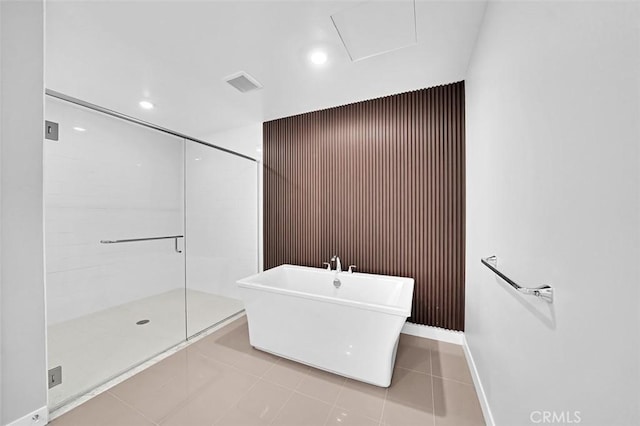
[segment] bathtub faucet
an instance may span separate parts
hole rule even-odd
[[[342,272],[341,262],[339,257],[336,255],[335,255],[331,258],[331,262],[336,262],[336,272]]]

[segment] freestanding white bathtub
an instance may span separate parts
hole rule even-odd
[[[357,380],[383,387],[390,386],[400,330],[410,315],[414,283],[414,279],[369,274],[328,271],[322,269],[289,265],[282,265],[277,267],[237,281],[245,306],[249,328],[250,342],[253,347],[286,358]],[[337,277],[341,282],[340,288],[335,288],[332,281]]]

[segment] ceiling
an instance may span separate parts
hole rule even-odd
[[[46,87],[202,139],[218,131],[353,102],[456,81],[463,80],[485,9],[485,1],[417,1],[415,6],[417,43],[394,51],[352,62],[332,22],[331,15],[358,6],[359,2],[341,1],[89,1],[76,2],[48,0],[46,10]],[[243,94],[224,82],[223,78],[242,70],[249,73],[263,85],[263,89]],[[309,51],[319,48],[325,49],[329,60],[322,66],[313,65],[308,59]],[[142,110],[137,104],[144,97],[157,106],[152,110]]]

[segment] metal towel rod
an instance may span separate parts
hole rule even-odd
[[[124,243],[135,242],[155,240],[168,239],[174,239],[175,244],[174,248],[177,253],[182,253],[182,250],[178,250],[178,239],[185,237],[182,235],[176,235],[172,236],[155,237],[139,238],[132,239],[110,240],[100,240],[100,244],[111,244]]]
[[[485,258],[481,258],[482,263],[519,292],[525,294],[541,298],[550,303],[553,303],[554,296],[554,292],[552,287],[545,285],[539,287],[531,288],[523,287],[519,285],[497,269],[497,257],[496,255]]]

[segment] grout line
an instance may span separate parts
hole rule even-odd
[[[473,383],[464,382],[459,380],[454,379],[436,375],[432,375],[432,377],[437,378],[448,381],[464,385],[476,388],[475,387]]]
[[[347,379],[345,378],[341,385],[337,395],[333,403],[330,403],[312,395],[309,395],[300,391],[298,389],[304,380],[306,376],[311,375],[310,371],[314,367],[310,367],[304,372],[300,374],[303,376],[293,389],[287,386],[282,386],[287,389],[293,390],[293,392],[289,398],[278,412],[276,415],[276,417],[285,406],[293,396],[293,394],[297,394],[306,398],[308,398],[326,405],[329,405],[329,413],[323,424],[323,425],[327,425],[333,411],[337,406],[338,399],[343,389]],[[340,377],[343,377],[339,375],[334,373],[327,372],[327,373]]]
[[[213,425],[217,424],[221,419],[233,409],[236,408],[238,403],[253,390],[256,386],[261,380],[262,379],[258,379],[254,384],[249,387],[249,389],[245,392],[226,409],[221,414],[212,424]]]
[[[169,412],[162,417],[159,421],[160,424],[164,422],[172,416],[189,405],[192,401],[193,402],[205,389],[215,385],[208,380],[198,387],[188,394],[183,400],[179,401],[177,405]],[[186,365],[186,371],[182,372],[183,377],[187,378],[190,372],[194,370],[194,369],[198,370],[196,366],[190,367],[190,362],[187,356]],[[244,393],[240,398],[244,397]],[[226,411],[222,414],[222,415],[226,414]],[[234,402],[235,405],[238,402]],[[218,418],[216,421],[220,419]]]
[[[360,417],[377,422],[379,421],[375,419],[364,414],[354,413],[352,409],[345,407],[342,406],[338,404],[339,397],[342,391],[342,390],[345,386],[343,385],[336,399],[336,403],[333,405],[337,408],[346,409],[344,410],[350,411]],[[383,399],[383,409],[384,407],[384,402],[386,399],[388,391],[388,387],[385,390],[385,395]],[[376,386],[364,382],[360,382],[353,379],[347,379],[347,380],[351,380],[368,385],[369,386]],[[381,413],[381,418],[383,414],[384,413]],[[346,385],[346,381],[344,382]]]
[[[295,391],[293,391],[289,396],[282,406],[280,408],[275,414],[273,418],[269,424],[273,424],[280,414],[284,409],[287,405],[295,393]]]
[[[297,394],[329,406],[329,411],[322,425],[327,425],[331,418],[332,414],[336,408],[343,408],[350,411],[351,410],[340,406],[338,402],[345,389],[348,379],[344,378],[341,384],[332,404],[328,402],[302,392],[298,390],[306,376],[312,376],[310,367],[300,373],[301,379],[292,387],[272,382],[265,378],[283,358],[278,356],[261,374],[253,374],[235,365],[211,357],[196,347],[192,348],[200,355],[207,359],[230,368],[253,378],[257,379],[251,386],[230,404],[228,408],[222,410],[213,424],[216,424],[233,409],[237,407],[238,403],[250,393],[261,381],[291,391],[289,397],[275,414],[270,424],[274,423],[294,396]],[[106,389],[107,393],[121,403],[155,425],[159,424],[186,406],[193,398],[188,398],[156,423],[132,405]],[[383,425],[384,412],[386,407],[386,402],[389,396],[389,388],[385,388],[382,400],[382,407],[380,415],[377,420],[362,414],[355,414],[359,416],[376,422],[379,426]],[[423,375],[430,375],[432,391],[432,405],[434,412],[434,426],[435,424],[435,400],[433,375],[425,372],[402,367],[397,368]],[[174,353],[186,349],[194,343],[215,332],[211,332],[189,341],[186,345],[176,349]],[[433,372],[432,348],[424,348],[429,351],[429,365]],[[236,318],[214,331],[221,330],[240,318]],[[463,384],[470,384],[451,379],[442,378]],[[242,352],[242,356],[250,356],[250,352]],[[328,373],[339,377],[343,377],[334,373]]]
[[[278,357],[278,359],[274,362],[264,371],[260,377],[260,379],[264,379],[265,376],[274,368],[281,358],[282,357]],[[267,380],[266,380],[267,382],[269,381]]]
[[[409,368],[405,367],[396,366],[393,368],[401,369],[424,375],[431,375],[431,373],[422,371]]]
[[[328,416],[325,420],[324,424],[325,426],[329,423],[331,415],[337,407],[338,408],[339,408],[338,403],[339,398],[342,393],[343,390],[348,379],[331,372],[326,372],[328,373],[343,378],[343,380],[337,393],[334,400],[333,404],[329,404],[331,405]],[[314,397],[306,395],[304,395],[313,398],[315,398]]]
[[[245,312],[242,311],[226,319],[214,326],[206,330],[192,339],[183,341],[148,359],[132,367],[128,370],[113,378],[97,386],[83,394],[67,402],[53,410],[49,413],[49,421],[53,421],[99,395],[108,391],[128,379],[157,364],[184,349],[188,348],[197,342],[229,325],[245,316]],[[114,395],[111,391],[109,394]]]
[[[295,391],[302,382],[304,379],[304,377],[301,378],[294,386],[290,386],[279,383],[274,380],[267,379],[266,376],[267,373],[279,363],[277,361],[272,368],[271,368],[266,372],[265,373],[265,377],[262,378],[265,382],[278,386],[291,390]],[[306,374],[304,372],[299,373],[303,376]]]
[[[337,407],[337,403],[341,394],[343,389],[346,382],[345,378],[340,386],[340,387],[333,403],[330,408],[329,413],[326,419],[325,420],[324,425],[327,426],[329,422],[331,415]]]
[[[346,379],[342,384],[339,390],[337,396],[336,394],[336,399],[334,403],[333,408],[343,408],[337,404],[343,391],[345,387],[346,381]]]
[[[384,396],[382,408],[378,424],[381,425],[383,424],[384,412],[386,404],[387,398],[388,398],[389,388],[386,388],[385,391],[385,396]]]
[[[275,361],[260,375],[250,372],[238,367],[237,364],[232,364],[226,361],[215,358],[206,353],[194,346],[194,348],[199,354],[203,356],[209,360],[222,364],[244,374],[260,379],[263,379],[266,374],[277,364],[281,357],[277,357],[277,360]],[[249,355],[251,352],[246,352],[240,351],[240,355]],[[197,340],[201,340],[202,339],[199,334]]]
[[[245,370],[227,362],[210,357],[206,354],[203,353],[199,351],[200,354],[209,360],[223,365],[232,369],[236,371],[252,377],[254,378],[261,379],[263,378],[263,375],[259,375]],[[271,365],[267,371],[269,371],[272,367]],[[246,354],[244,351],[242,354]]]
[[[304,393],[296,389],[293,392],[305,397],[322,403],[327,405],[331,405],[333,407],[340,407],[334,402],[335,403],[330,403],[317,397]],[[337,401],[337,396],[336,399]]]
[[[278,362],[285,358],[280,357],[266,370],[259,376],[245,371],[239,368],[234,365],[226,364],[232,367],[236,370],[245,374],[258,378],[258,380],[236,401],[232,404],[231,408],[235,407],[239,401],[251,391],[256,385],[262,381],[268,384],[289,390],[291,393],[280,409],[275,414],[273,419],[269,424],[273,423],[278,416],[289,402],[292,397],[296,394],[321,402],[321,403],[329,405],[328,403],[312,396],[310,396],[298,391],[297,388],[301,383],[304,377],[297,383],[295,388],[272,382],[264,377],[275,367]],[[228,409],[216,422],[220,420],[230,409]],[[299,374],[305,376],[308,370]],[[329,415],[332,414],[330,410]]]
[[[435,397],[435,389],[433,377],[433,375],[434,374],[430,374],[430,378],[432,391],[432,401],[433,421],[433,425],[436,426],[436,418]],[[429,349],[430,357],[430,367],[431,373],[433,373],[433,359],[432,348]]]
[[[131,404],[114,394],[109,390],[107,390],[103,393],[105,393],[116,399],[118,401],[133,411],[141,416],[145,419],[157,426],[161,425],[159,421],[157,422],[150,418]]]
[[[232,368],[237,371],[257,379],[247,390],[243,393],[225,410],[221,414],[213,423],[214,426],[217,423],[229,412],[234,408],[236,408],[238,403],[246,396],[262,381],[271,384],[286,388],[286,387],[280,385],[274,384],[264,379],[264,376],[274,367],[277,361],[271,364],[260,376],[248,372],[236,367],[236,366],[225,363],[223,364]],[[211,360],[217,361],[216,359],[210,358],[205,354],[202,355]],[[246,352],[243,354],[247,354]]]
[[[332,414],[335,407],[335,403],[331,406],[330,407],[328,413],[325,418],[325,420],[323,424],[324,425],[326,426],[329,422]],[[329,405],[328,403],[327,405]]]
[[[294,394],[298,394],[299,395],[330,406],[330,409],[326,419],[323,425],[327,425],[329,421],[332,412],[337,406],[337,401],[346,381],[346,378],[340,386],[340,388],[333,404],[329,403],[314,396],[301,392],[298,388],[301,384],[307,374],[308,370],[306,372],[300,373],[303,377],[296,385],[294,389],[290,387],[273,383],[265,379],[266,382],[279,386],[286,388],[284,389],[292,390],[292,393],[289,398],[284,404],[281,408],[276,414],[274,421],[287,404]],[[335,375],[341,377],[343,376]]]

